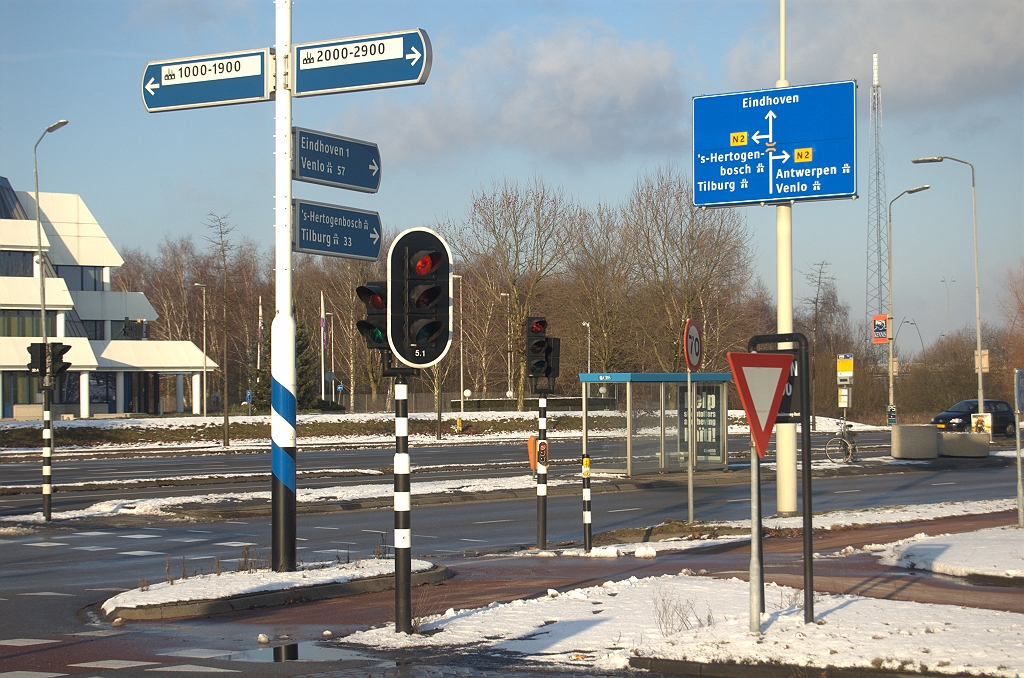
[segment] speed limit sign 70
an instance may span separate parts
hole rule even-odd
[[[688,370],[693,371],[698,371],[701,365],[703,350],[702,339],[699,325],[691,318],[686,321],[684,333],[685,339],[685,357]]]

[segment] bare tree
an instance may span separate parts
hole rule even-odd
[[[218,271],[221,279],[222,329],[223,344],[222,349],[222,395],[221,399],[223,408],[223,446],[228,447],[230,443],[229,425],[228,352],[229,339],[228,322],[228,254],[236,248],[228,238],[235,228],[228,221],[229,215],[220,215],[210,212],[207,217],[206,226],[213,234],[204,237],[210,244],[217,258]]]

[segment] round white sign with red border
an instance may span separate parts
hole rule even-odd
[[[702,339],[699,326],[692,318],[687,320],[684,331],[685,343],[685,356],[687,367],[690,371],[698,371],[701,365],[703,350]]]

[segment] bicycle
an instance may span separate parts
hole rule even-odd
[[[834,463],[846,463],[857,460],[857,434],[852,432],[852,424],[847,424],[845,419],[841,422],[839,435],[827,441],[825,447],[825,453],[827,458]]]

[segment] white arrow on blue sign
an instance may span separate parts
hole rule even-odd
[[[374,194],[378,190],[381,178],[381,164],[379,150],[375,143],[293,127],[294,146],[292,179]]]
[[[380,253],[382,228],[379,213],[364,210],[296,199],[292,201],[293,213],[293,251],[353,259],[376,260]]]
[[[293,50],[294,80],[292,94],[297,97],[423,84],[429,75],[432,61],[432,52],[427,33],[421,29],[403,31],[314,42],[296,45]]]
[[[694,206],[744,205],[856,197],[856,81],[841,82],[693,97],[694,150],[693,155]]]
[[[144,105],[148,112],[156,112],[271,100],[273,88],[268,66],[271,61],[269,49],[258,49],[150,62],[145,66],[141,84],[141,92]]]

